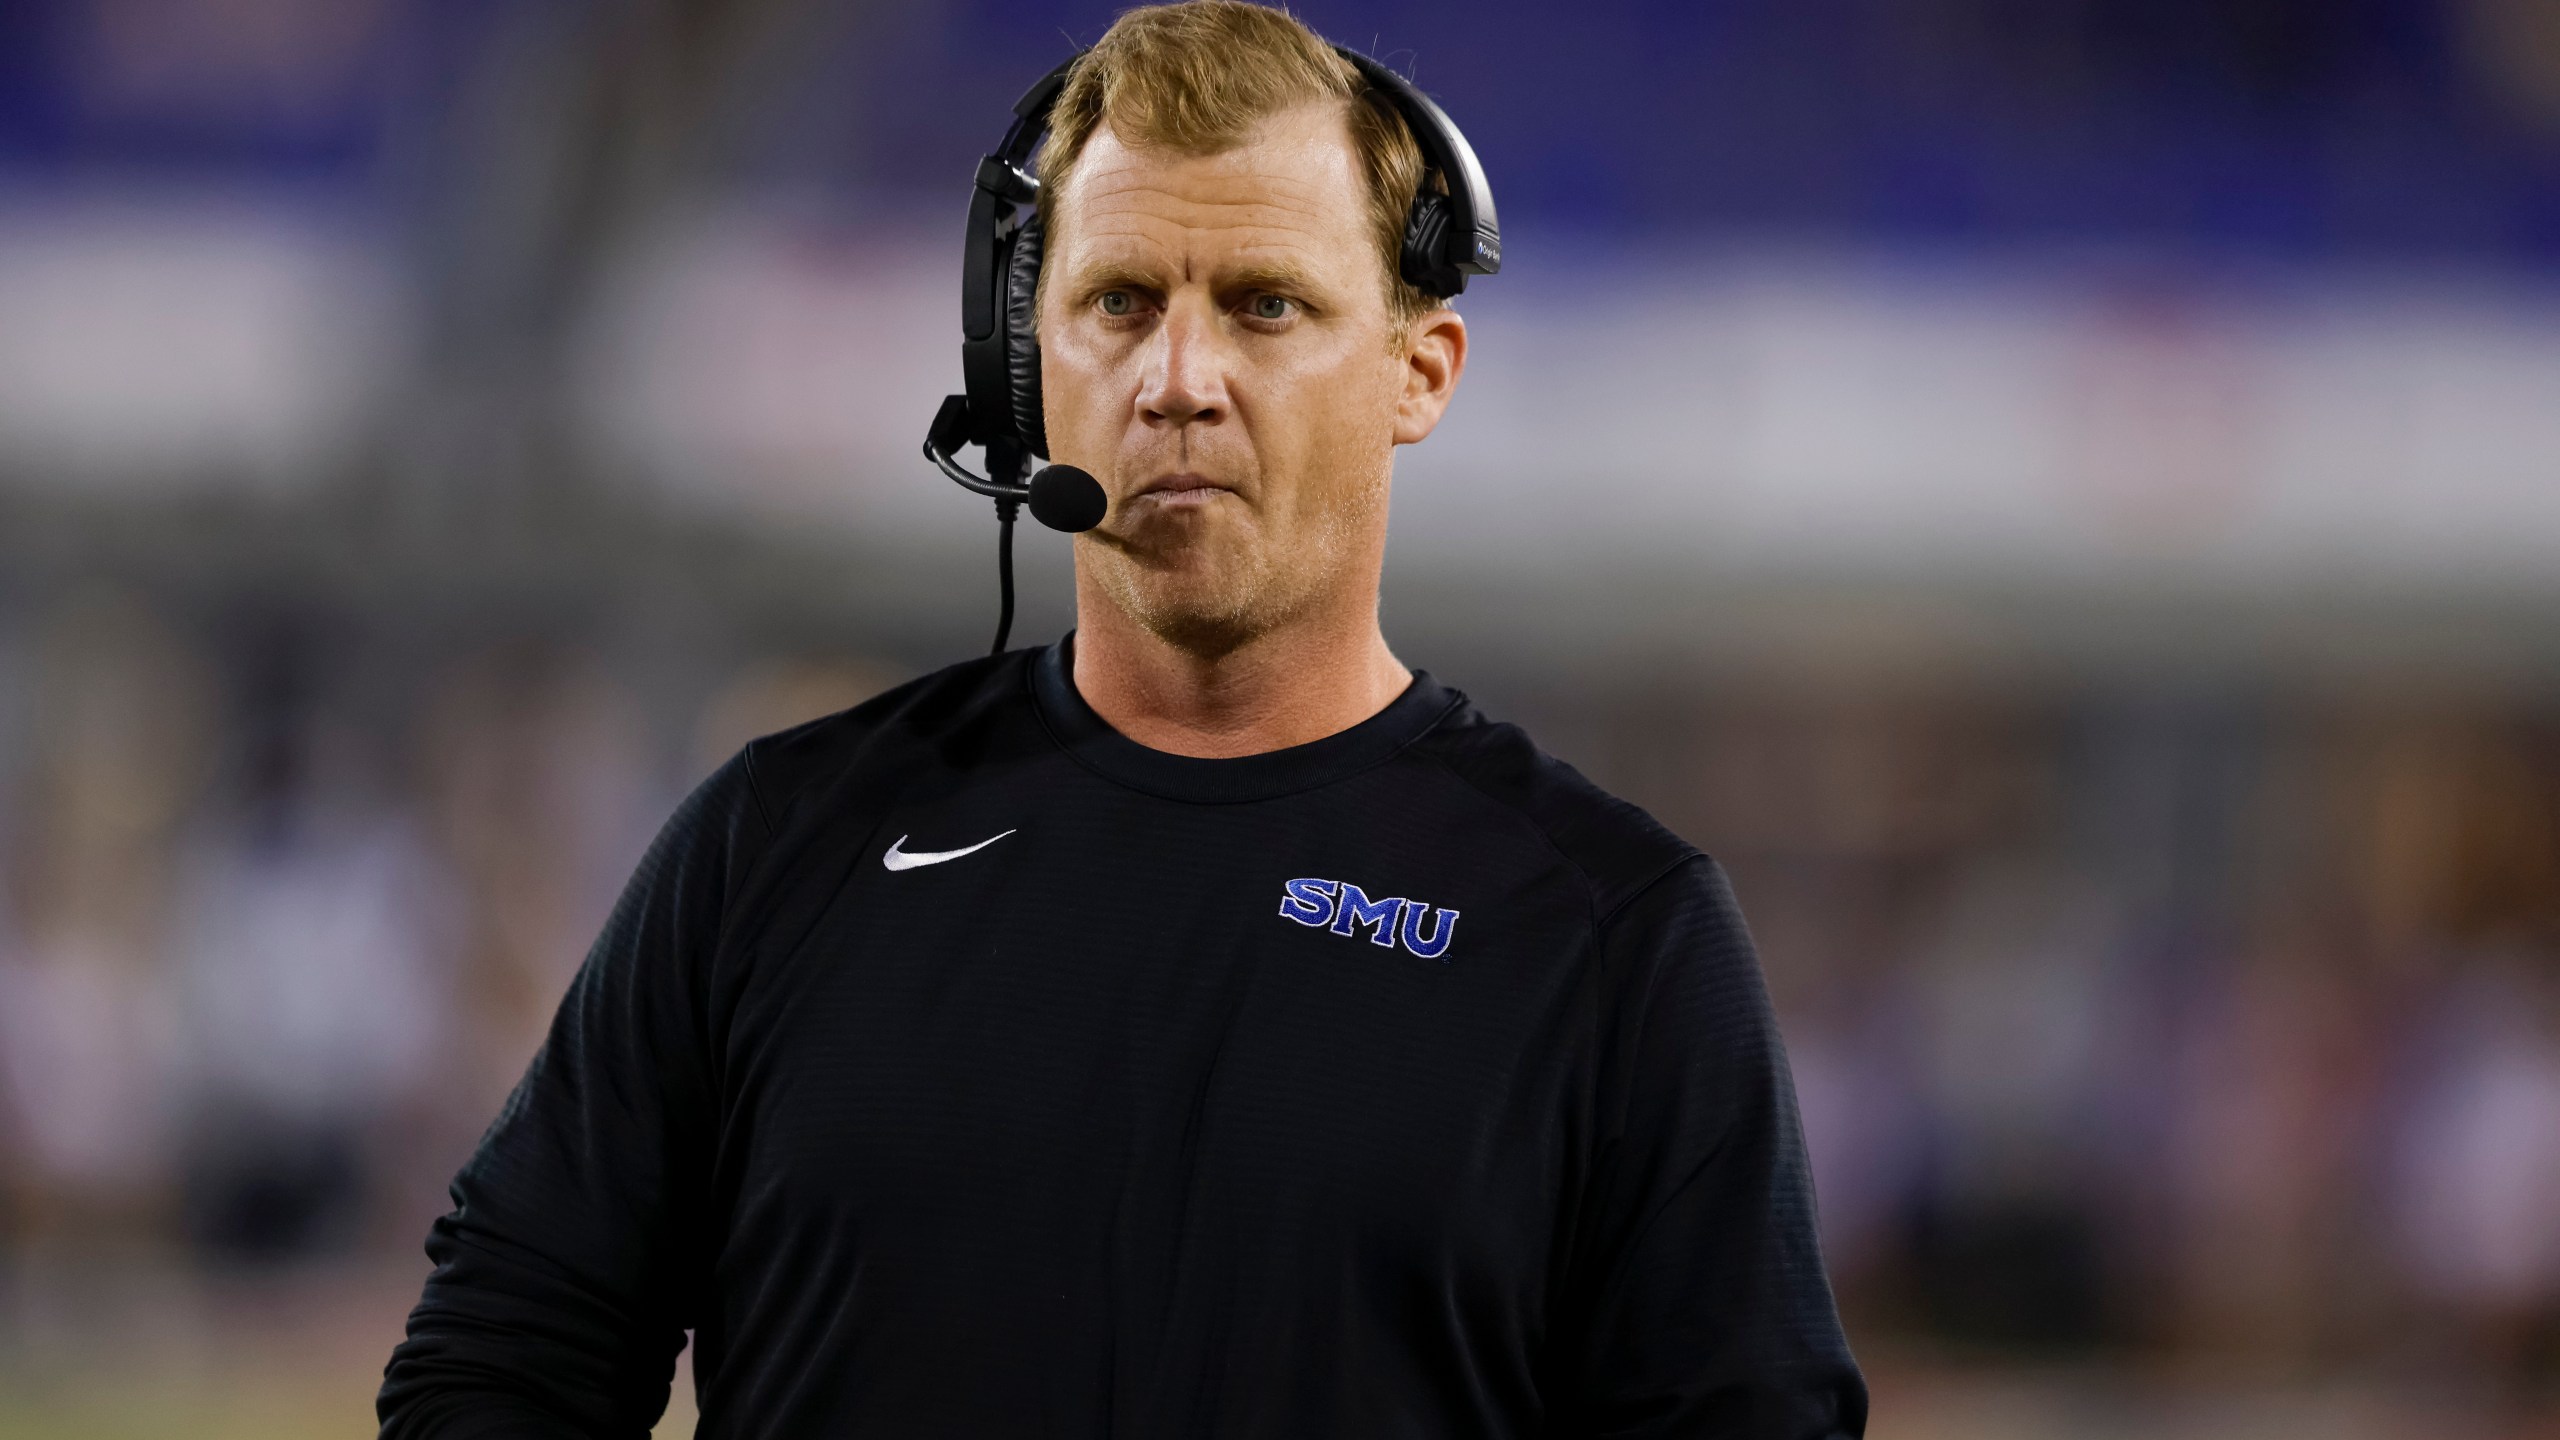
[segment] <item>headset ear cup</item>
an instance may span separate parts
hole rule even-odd
[[[1041,357],[1037,334],[1037,288],[1043,249],[1043,229],[1036,211],[1025,219],[1007,254],[1003,312],[1004,345],[1013,425],[1027,451],[1043,458],[1048,457],[1041,386]]]
[[[1467,277],[1461,269],[1443,263],[1445,243],[1452,219],[1447,197],[1426,188],[1414,201],[1409,210],[1399,256],[1399,270],[1402,278],[1427,293],[1444,299],[1463,292]]]

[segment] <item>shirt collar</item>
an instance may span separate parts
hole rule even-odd
[[[1072,631],[1034,657],[1029,679],[1042,720],[1058,743],[1080,764],[1109,780],[1161,798],[1200,803],[1232,803],[1274,798],[1326,785],[1381,763],[1426,733],[1465,700],[1463,696],[1418,669],[1407,687],[1380,712],[1346,729],[1314,741],[1269,752],[1229,758],[1188,757],[1149,748],[1120,734],[1090,707],[1073,683]]]

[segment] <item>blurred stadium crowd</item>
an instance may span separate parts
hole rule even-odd
[[[2560,718],[2511,697],[2114,695],[1929,680],[1728,675],[1679,687],[1515,699],[1562,749],[1720,853],[1747,897],[1792,1047],[1836,1274],[1865,1339],[1988,1357],[2176,1356],[2280,1376],[2363,1370],[2483,1387],[2526,1404],[2551,1385],[2560,1271]],[[40,1326],[83,1260],[154,1254],[223,1271],[413,1251],[447,1176],[511,1085],[638,847],[684,786],[749,736],[859,700],[904,672],[842,656],[633,653],[519,634],[386,645],[277,609],[208,626],[128,589],[64,594],[30,616],[0,671],[13,705],[9,907],[0,937],[0,1069],[13,1324]]]
[[[341,655],[293,621],[264,617],[242,636],[188,634],[134,594],[78,592],[45,616],[7,676],[11,692],[34,698],[20,728],[6,955],[0,973],[0,1071],[7,1079],[11,1235],[30,1244],[167,1234],[213,1262],[263,1263],[418,1242],[446,1177],[531,1055],[560,992],[647,837],[695,772],[757,734],[859,701],[880,685],[856,666],[755,666],[707,699],[688,744],[670,754],[642,696],[585,650],[515,641],[403,678]]]
[[[1487,374],[1401,496],[1389,639],[1727,862],[1756,929],[1796,1066],[1834,1270],[1889,1421],[1899,1373],[2093,1366],[2416,1395],[2413,1434],[2560,1434],[2560,802],[2560,10],[2544,0],[1751,0],[1550,6],[1303,5],[1317,27],[1411,65],[1468,128],[1495,182],[1519,272],[1468,297]],[[0,8],[0,1413],[74,1342],[101,1374],[126,1362],[82,1308],[116,1269],[212,1277],[390,1267],[361,1322],[388,1352],[444,1182],[514,1082],[628,867],[677,796],[741,742],[971,653],[991,611],[984,516],[911,457],[952,366],[945,252],[965,171],[1022,84],[1108,21],[1108,4],[522,0],[32,0]],[[2108,521],[2012,535],[1961,460],[2006,442],[1967,433],[1909,472],[1902,398],[2018,350],[1965,325],[2002,305],[2070,311],[1961,277],[2048,271],[2059,254],[2167,295],[2068,383],[2141,390],[2102,430],[2150,465],[2072,471]],[[2428,343],[2471,450],[2412,447],[2334,487],[2368,508],[2247,510],[2264,461],[2227,407],[2260,379],[2214,327],[2286,295],[2397,316],[2413,283],[2467,296]],[[1740,248],[1752,266],[1876,254],[1861,286],[1939,296],[1872,386],[1792,392],[1725,335],[1648,331]],[[1694,412],[1535,409],[1626,350],[1658,368],[1711,352]],[[1819,539],[1894,504],[1961,520],[1966,538],[1839,553]],[[1829,300],[1767,302],[1772,333],[1828,335],[1810,370],[1883,353]],[[1063,626],[1063,561],[1030,545],[1025,639]],[[2306,412],[2362,422],[2438,392],[2375,381]],[[1615,444],[1591,474],[1539,468]]]

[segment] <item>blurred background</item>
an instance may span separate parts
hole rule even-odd
[[[1476,356],[1448,423],[1400,466],[1386,611],[1394,646],[1726,860],[1755,925],[1796,1064],[1832,1263],[1887,1437],[2560,1436],[2560,0],[1729,0],[1318,4],[1299,13],[1415,75],[1467,128],[1501,198],[1508,270],[1464,298]],[[637,853],[679,794],[743,741],[981,650],[994,616],[990,515],[916,456],[937,399],[958,386],[955,266],[967,175],[1023,87],[1111,18],[1084,0],[12,0],[0,6],[0,1436],[355,1435],[426,1266],[418,1246]],[[1021,643],[1068,624],[1065,543],[1028,532]],[[690,1433],[684,1377],[662,1434]]]

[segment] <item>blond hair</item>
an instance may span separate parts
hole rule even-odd
[[[1073,68],[1050,115],[1048,133],[1037,156],[1040,219],[1054,247],[1054,203],[1066,177],[1095,130],[1106,120],[1122,142],[1197,155],[1215,154],[1242,144],[1261,120],[1299,104],[1346,101],[1352,141],[1366,180],[1370,221],[1382,261],[1389,312],[1398,343],[1412,321],[1446,303],[1402,278],[1399,263],[1406,216],[1425,177],[1424,159],[1400,111],[1329,44],[1284,9],[1234,0],[1186,0],[1125,11]]]

